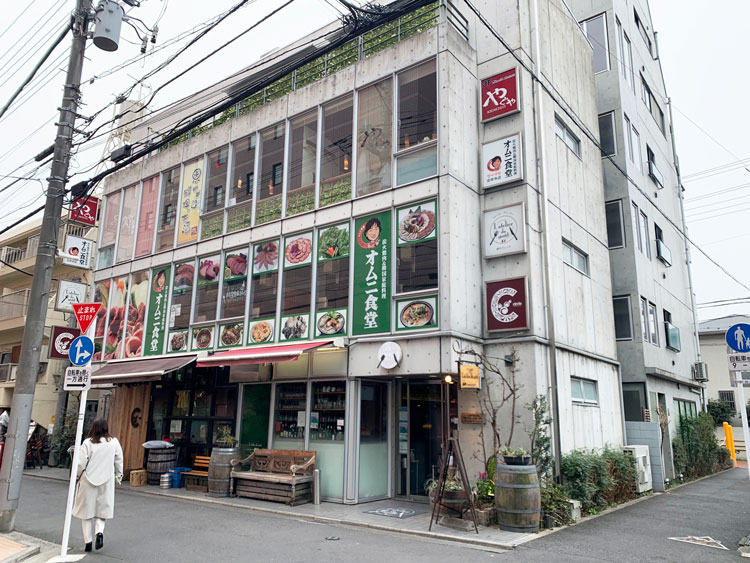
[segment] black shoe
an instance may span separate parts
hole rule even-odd
[[[92,550],[92,542],[89,542],[85,544],[85,552],[91,552]]]
[[[96,535],[95,542],[95,546],[97,550],[101,549],[103,546],[103,533],[97,533]]]

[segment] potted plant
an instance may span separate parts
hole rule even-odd
[[[494,482],[488,478],[488,473],[480,472],[473,491],[474,496],[475,508],[478,524],[486,526],[491,526],[497,524],[497,513],[495,509],[494,490]]]
[[[500,451],[506,465],[531,465],[531,456],[529,452],[522,448],[514,449],[507,447],[503,447]]]
[[[465,507],[468,504],[462,481],[455,476],[455,468],[451,467],[447,471],[439,513],[446,515],[460,515]],[[425,485],[425,489],[430,499],[430,504],[431,510],[437,499],[438,492],[437,490],[439,482],[433,479],[429,479]]]
[[[224,448],[232,448],[236,446],[237,440],[231,432],[231,427],[228,425],[223,425],[218,428],[217,436],[215,442],[217,447]]]

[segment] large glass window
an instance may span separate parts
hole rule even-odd
[[[601,153],[603,157],[615,155],[616,153],[615,126],[615,119],[614,112],[609,112],[599,116],[599,129],[600,135]]]
[[[135,249],[135,257],[145,256],[151,253],[153,244],[156,221],[156,216],[159,193],[159,178],[156,176],[143,182],[137,238]]]
[[[369,382],[363,381],[361,385],[360,420],[359,473],[359,498],[385,497],[388,492],[388,392],[388,385],[383,382]]]
[[[615,327],[616,340],[628,340],[632,339],[632,326],[630,308],[630,296],[619,296],[617,297],[613,297],[613,303]]]
[[[308,338],[310,333],[309,326],[310,321],[309,316],[311,305],[312,260],[313,256],[312,232],[286,237],[284,253],[284,269],[282,281],[282,315],[280,333],[282,340],[290,340],[304,338]]]
[[[312,383],[312,389],[313,395],[310,416],[310,449],[317,451],[316,468],[321,468],[321,497],[326,498],[343,498],[343,483],[345,448],[344,442],[345,428],[345,414],[346,382],[321,381]]]
[[[156,252],[172,248],[174,244],[174,231],[178,214],[178,202],[180,183],[180,167],[178,166],[166,171],[162,175],[162,194],[161,203],[159,208],[158,229],[156,239]]]
[[[398,100],[399,150],[408,148],[437,139],[437,94],[435,60],[433,60],[398,74]]]
[[[393,109],[393,79],[387,79],[363,89],[358,92],[357,172],[357,195],[363,195],[389,189],[392,184],[392,177],[391,166],[393,149],[392,145],[393,131],[392,123]]]
[[[295,215],[313,209],[315,204],[316,161],[317,157],[317,111],[312,111],[291,120],[290,150],[286,210],[287,216]]]
[[[254,188],[257,135],[253,134],[233,144],[233,163],[228,215],[227,231],[232,232],[251,226],[252,216],[252,201]]]
[[[349,293],[349,249],[350,237],[349,224],[343,224],[320,229],[318,233],[318,251],[316,310],[321,311],[331,309],[347,308]]]
[[[609,60],[606,19],[606,14],[601,14],[581,23],[593,50],[593,64],[595,73],[609,70]]]
[[[425,242],[401,246],[397,248],[397,293],[425,290],[438,287],[438,264],[437,239]]]
[[[120,222],[120,231],[116,254],[116,262],[120,262],[131,259],[134,247],[136,228],[136,221],[138,202],[138,191],[137,186],[133,186],[123,191],[123,201]]]
[[[353,123],[352,96],[343,99],[327,104],[323,109],[321,164],[320,169],[321,177],[320,200],[320,207],[351,199],[352,139]]]
[[[625,238],[623,226],[622,209],[622,203],[620,199],[615,201],[607,202],[605,206],[606,214],[608,242],[608,246],[610,249],[623,247],[625,244]]]
[[[254,245],[253,252],[251,299],[249,316],[250,320],[273,318],[276,314],[279,260],[279,242],[275,240]]]
[[[215,320],[219,294],[219,286],[221,262],[221,256],[217,255],[208,257],[199,258],[198,262],[199,266],[196,289],[196,297],[194,318],[194,322],[198,323]]]
[[[284,123],[280,123],[265,130],[261,134],[260,179],[258,201],[256,209],[256,224],[261,224],[281,218],[281,211],[283,183],[283,171],[285,128]]]
[[[281,383],[276,385],[276,399],[273,438],[273,448],[289,450],[304,450],[306,419],[307,383]]]
[[[226,252],[224,264],[222,298],[220,304],[221,309],[220,316],[222,318],[242,317],[244,315],[247,292],[247,250],[246,248],[235,251]]]
[[[225,200],[228,162],[228,147],[221,147],[208,154],[208,174],[207,185],[204,203],[204,213],[210,213],[217,210],[223,209]]]
[[[174,269],[174,273],[172,297],[172,303],[170,313],[170,328],[187,328],[190,323],[190,316],[192,305],[192,301],[193,283],[195,275],[195,261],[191,261],[176,265]]]
[[[107,267],[112,265],[114,256],[114,247],[120,222],[120,209],[122,197],[121,191],[107,197],[105,204],[105,211],[102,229],[101,241],[98,256],[98,267],[101,268]]]
[[[141,357],[143,350],[142,344],[144,340],[145,322],[145,317],[150,288],[148,271],[143,271],[132,274],[130,289],[128,293],[128,315],[125,336],[123,357]]]

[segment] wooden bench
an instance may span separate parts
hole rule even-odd
[[[198,492],[208,492],[208,472],[210,457],[206,456],[200,456],[196,455],[194,460],[193,469],[190,471],[182,474],[185,478],[185,486],[187,490]],[[201,470],[196,468],[205,468],[205,470]]]
[[[313,472],[315,468],[316,451],[256,449],[245,459],[231,461],[232,469],[230,476],[230,491],[236,491],[236,496],[281,502],[294,506],[312,501],[313,493]],[[246,472],[235,468],[247,462],[251,462],[251,470]]]

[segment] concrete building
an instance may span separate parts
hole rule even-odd
[[[657,409],[667,416],[669,426],[663,441],[667,477],[672,477],[671,444],[679,414],[701,411],[702,384],[693,377],[694,364],[700,359],[690,272],[690,254],[684,235],[683,202],[673,148],[673,133],[667,96],[658,54],[658,44],[646,0],[573,0],[569,3],[592,45],[602,151],[618,357],[622,367],[622,390],[626,421],[658,420]]]
[[[191,466],[194,455],[207,455],[222,432],[236,434],[244,451],[257,447],[316,450],[324,499],[349,503],[394,496],[425,498],[425,486],[437,476],[440,445],[449,423],[456,427],[472,481],[481,470],[494,438],[483,398],[501,403],[502,381],[496,370],[517,382],[517,395],[498,410],[501,440],[529,448],[524,428],[532,422],[525,405],[541,394],[557,405],[558,451],[624,444],[601,159],[591,133],[598,127],[591,47],[563,1],[524,2],[487,0],[475,2],[491,30],[463,3],[432,2],[324,54],[324,42],[309,39],[341,27],[337,22],[226,81],[206,89],[167,116],[155,116],[133,131],[133,140],[170,129],[174,120],[224,101],[286,59],[315,48],[320,56],[236,105],[218,119],[169,147],[108,177],[95,281],[98,298],[108,304],[97,327],[98,359],[107,361],[94,376],[98,385],[112,387],[110,424],[123,442],[128,469],[143,466],[143,440],[166,437],[180,446],[180,464]],[[480,390],[442,384],[445,374],[458,375],[458,362],[475,363],[480,356],[491,366],[480,370]],[[519,57],[520,63],[494,35],[496,31]]]

